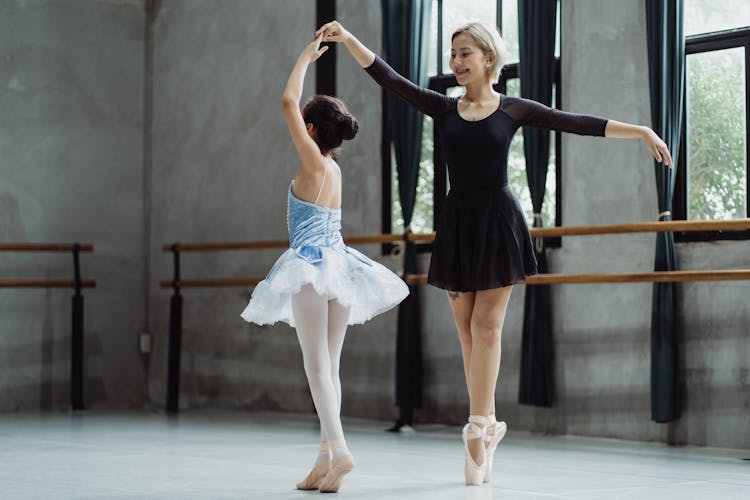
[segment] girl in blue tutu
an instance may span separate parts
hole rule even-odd
[[[300,162],[287,194],[288,204],[287,218],[290,246],[279,258],[265,279],[257,285],[241,317],[247,321],[262,325],[283,321],[294,327],[303,353],[304,366],[313,400],[321,425],[321,446],[312,470],[296,487],[303,490],[338,491],[344,475],[354,469],[354,460],[347,447],[340,420],[341,392],[339,361],[347,325],[362,323],[396,305],[407,296],[408,288],[401,279],[386,268],[344,244],[341,235],[341,171],[335,160],[336,153],[343,141],[354,139],[359,125],[340,99],[322,95],[314,96],[301,111],[299,106],[306,69],[327,50],[319,36],[302,51],[289,77],[282,99],[283,110]]]

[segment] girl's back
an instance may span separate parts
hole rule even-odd
[[[323,168],[310,169],[300,166],[295,175],[292,189],[294,196],[301,200],[318,205],[327,207],[333,209],[340,209],[341,203],[342,180],[340,168],[333,158],[323,156]]]

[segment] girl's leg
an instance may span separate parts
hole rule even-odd
[[[337,398],[337,406],[338,416],[341,412],[341,405],[342,397],[340,377],[339,373],[340,359],[350,313],[350,309],[341,305],[336,301],[328,301],[328,351],[330,363],[330,374]],[[346,452],[346,449],[334,448],[332,451],[334,460],[341,458],[342,454]]]
[[[340,359],[350,313],[350,308],[343,306],[336,301],[328,301],[328,348],[331,367],[331,377],[335,387],[338,400],[339,412],[341,408],[341,386],[339,373]]]
[[[343,306],[335,301],[328,301],[328,353],[330,364],[330,377],[335,388],[337,396],[337,415],[340,415],[341,405],[341,387],[339,373],[339,363],[350,312],[349,308]],[[333,464],[331,469],[321,482],[319,490],[323,492],[338,492],[341,486],[343,477],[354,468],[354,461],[346,446],[343,436],[341,440],[329,439],[329,444],[333,458]]]
[[[328,343],[328,302],[326,298],[316,293],[312,285],[305,285],[301,291],[292,297],[292,308],[299,342],[302,350],[305,370],[314,404],[320,420],[322,432],[330,446],[331,442],[345,443],[343,432],[339,416],[339,400],[334,383],[331,377],[331,364]]]

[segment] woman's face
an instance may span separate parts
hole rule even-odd
[[[488,78],[487,67],[489,63],[488,58],[477,44],[473,37],[465,33],[461,33],[454,38],[452,42],[451,55],[449,66],[460,85],[464,85],[476,81],[482,82]]]

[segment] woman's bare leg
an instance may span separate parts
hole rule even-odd
[[[470,363],[472,347],[471,322],[471,317],[474,305],[475,297],[475,292],[459,292],[447,291],[448,297],[453,314],[455,324],[458,332],[462,353],[464,370],[467,388],[470,392]]]
[[[488,416],[492,413],[494,402],[494,395],[499,371],[501,356],[501,334],[509,300],[513,286],[508,286],[501,288],[477,291],[471,318],[471,327],[473,348],[470,363],[471,382],[470,393],[470,412],[474,415]]]
[[[494,414],[494,395],[498,376],[501,357],[501,333],[511,292],[512,286],[494,289],[477,291],[475,296],[470,320],[471,342],[471,352],[468,363],[470,406],[470,415],[487,416]],[[477,464],[481,466],[484,450],[484,444],[481,439],[469,440],[469,451]]]

